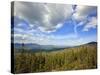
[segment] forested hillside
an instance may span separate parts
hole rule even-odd
[[[54,51],[56,50],[49,52],[43,51],[37,52],[33,53],[35,52],[26,52],[23,50],[22,52],[16,53],[15,54],[15,73],[23,73],[38,72],[42,72],[57,71],[66,70],[64,71],[69,70],[85,69],[92,69],[97,68],[97,45],[95,44],[85,44],[87,45],[83,45],[71,48],[66,49],[66,48],[62,50]]]

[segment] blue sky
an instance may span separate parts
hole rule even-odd
[[[73,46],[82,44],[94,41],[97,41],[97,7],[95,6],[84,6],[76,5],[58,4],[48,4],[40,3],[22,2],[15,2],[15,4],[14,15],[12,16],[14,20],[14,28],[12,28],[12,30],[14,29],[14,43],[23,43],[21,42],[28,43],[35,43],[43,45],[58,45],[69,46]],[[12,25],[13,27],[13,24]]]

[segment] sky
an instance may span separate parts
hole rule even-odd
[[[76,5],[63,4],[45,3],[38,3],[15,1],[14,4],[14,11],[12,17],[12,18],[14,21],[14,23],[12,23],[12,31],[14,32],[14,36],[12,33],[12,37],[14,37],[14,43],[34,43],[42,45],[53,45],[72,46],[79,45],[94,41],[97,41],[97,7],[95,6]]]

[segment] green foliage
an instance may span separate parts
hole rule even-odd
[[[32,52],[25,52],[25,51],[21,53],[15,53],[15,73],[22,73],[37,72],[55,71],[68,70],[86,69],[92,69],[97,68],[97,47],[96,45],[90,46],[92,45],[84,45],[82,46],[73,48],[65,49],[58,51],[44,52],[46,51],[42,52],[38,52],[34,53]]]

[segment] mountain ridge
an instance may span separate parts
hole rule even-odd
[[[24,47],[22,47],[22,44],[16,43],[14,45],[15,50],[16,49],[20,49],[25,48],[23,49],[27,50],[37,51],[42,50],[48,51],[52,50],[50,51],[55,50],[60,50],[65,48],[69,48],[78,47],[84,45],[93,45],[97,44],[97,42],[93,42],[95,41],[84,44],[76,46],[71,46],[61,47],[63,46],[59,47],[61,46],[49,45],[41,45],[33,43],[28,44],[24,44]]]

